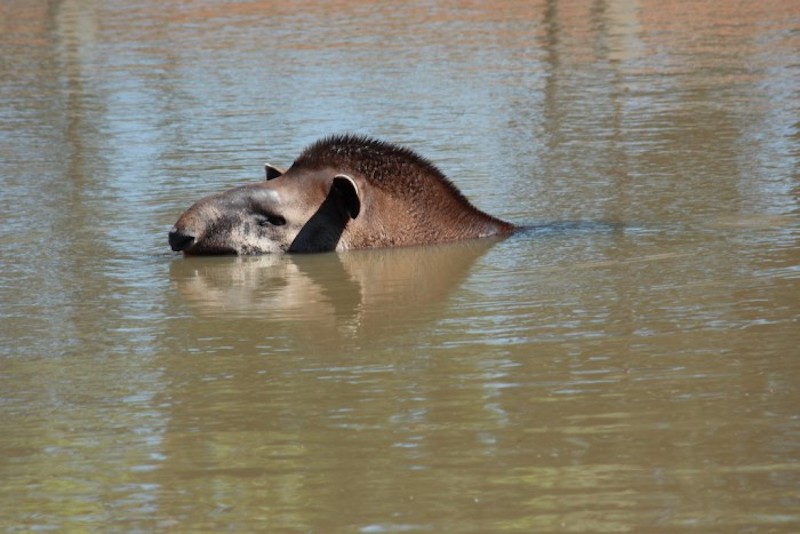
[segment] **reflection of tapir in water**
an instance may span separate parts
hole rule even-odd
[[[352,252],[348,254],[302,255],[270,255],[234,258],[216,258],[201,262],[170,261],[170,277],[174,288],[181,296],[179,306],[188,305],[192,313],[189,328],[206,329],[201,320],[206,317],[232,319],[225,327],[226,337],[249,340],[249,335],[238,335],[242,331],[268,332],[279,337],[284,332],[295,342],[312,345],[357,337],[362,343],[379,342],[395,332],[408,332],[439,317],[451,294],[462,286],[476,261],[495,244],[495,239],[463,241],[446,245]]]
[[[410,150],[372,139],[352,136],[335,136],[318,141],[303,152],[286,173],[268,164],[266,182],[239,187],[198,201],[183,214],[168,234],[171,249],[189,254],[312,252],[439,243],[474,238],[509,234],[516,228],[475,208],[435,166]]]

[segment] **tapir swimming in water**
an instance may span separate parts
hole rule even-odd
[[[183,213],[169,233],[169,243],[172,249],[189,255],[232,254],[246,255],[272,253],[314,252],[441,243],[474,238],[508,235],[515,230],[515,226],[485,213],[471,204],[434,164],[408,149],[375,139],[350,135],[326,137],[309,146],[286,171],[266,164],[267,181],[238,187],[200,200]]]

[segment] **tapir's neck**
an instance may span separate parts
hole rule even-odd
[[[362,213],[355,219],[349,222],[337,249],[349,249],[416,245],[457,241],[467,239],[504,235],[512,233],[515,227],[510,224],[489,215],[460,199],[446,199],[437,206],[410,205],[408,202],[383,195],[376,198],[362,209]]]

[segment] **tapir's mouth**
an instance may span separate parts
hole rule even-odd
[[[185,251],[189,249],[195,244],[196,240],[195,236],[191,233],[183,231],[175,227],[170,229],[168,237],[169,243],[172,250],[177,252],[181,251]]]
[[[223,247],[208,247],[196,246],[182,251],[185,256],[200,256],[223,255],[238,255],[237,251],[231,248]]]
[[[182,252],[186,255],[216,255],[237,254],[236,250],[229,247],[219,246],[208,246],[198,242],[196,236],[190,232],[173,227],[170,231],[168,236],[169,244],[172,250],[178,252]]]

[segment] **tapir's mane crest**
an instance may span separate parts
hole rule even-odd
[[[407,194],[419,189],[432,180],[439,182],[451,191],[457,198],[463,198],[459,191],[433,163],[409,149],[383,141],[364,136],[352,135],[334,135],[319,140],[304,150],[294,163],[295,167],[319,168],[332,167],[344,173],[350,172],[360,174],[374,186],[393,194]]]

